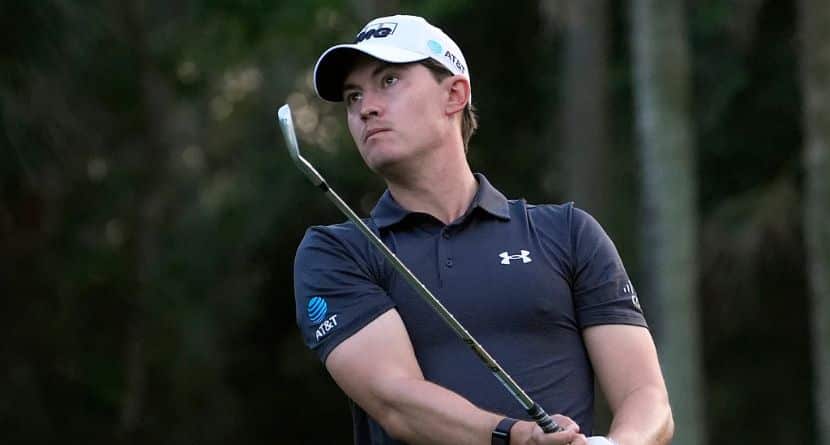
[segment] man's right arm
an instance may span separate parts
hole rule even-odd
[[[359,405],[393,437],[410,444],[490,444],[492,431],[503,416],[479,409],[458,394],[425,380],[417,361],[403,321],[395,309],[390,309],[335,347],[326,359],[326,367],[340,388]],[[511,430],[511,444],[586,444],[584,436],[575,431],[571,420],[563,416],[555,416],[555,420],[566,428],[565,432],[546,435],[533,422],[518,422]]]

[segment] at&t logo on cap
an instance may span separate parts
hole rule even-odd
[[[440,43],[434,40],[428,40],[427,45],[430,50],[433,54],[440,55],[443,51],[443,49]]]

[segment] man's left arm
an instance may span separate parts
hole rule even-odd
[[[648,329],[638,326],[615,324],[589,326],[583,332],[586,347],[599,383],[614,416],[607,436],[620,445],[664,445],[670,443],[674,430],[674,426],[666,388],[658,360],[655,346]]]

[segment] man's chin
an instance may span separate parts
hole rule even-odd
[[[371,171],[380,176],[386,178],[391,178],[399,176],[403,173],[406,168],[406,164],[399,159],[394,159],[386,158],[384,159],[376,159],[371,162],[367,162],[367,165]]]
[[[389,147],[375,146],[363,153],[364,162],[374,173],[381,173],[399,161],[396,157],[394,151]]]
[[[390,173],[396,169],[395,167],[397,163],[391,160],[385,159],[383,160],[373,160],[372,162],[368,162],[367,164],[370,170],[375,173],[382,176],[386,173]]]

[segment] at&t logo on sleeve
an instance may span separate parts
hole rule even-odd
[[[337,314],[331,315],[330,317],[326,318],[328,314],[328,306],[326,300],[318,295],[309,300],[307,307],[307,315],[312,324],[319,324],[319,325],[315,333],[316,340],[318,341],[334,329],[337,325]]]

